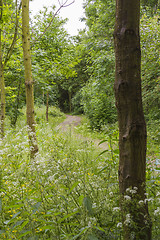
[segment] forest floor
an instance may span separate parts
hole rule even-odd
[[[72,130],[70,131],[74,132],[74,128],[81,124],[82,118],[83,117],[78,116],[66,115],[66,119],[61,123],[58,125],[57,129],[62,130],[60,131],[67,132],[68,130]],[[107,142],[105,142],[100,144],[98,144],[102,141],[97,139],[92,139],[85,137],[80,134],[76,134],[76,137],[80,138],[82,140],[90,142],[93,142],[95,146],[100,148],[104,150],[108,149],[108,145]]]

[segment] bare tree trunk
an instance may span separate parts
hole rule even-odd
[[[5,129],[5,87],[4,76],[2,62],[0,62],[0,81],[1,97],[1,113],[0,117],[1,125],[1,138],[4,138],[5,131],[4,127]],[[0,50],[0,56],[1,54],[1,49]],[[1,42],[0,44],[1,45]],[[1,48],[1,46],[0,47]]]
[[[147,135],[146,130],[146,126],[143,112],[141,90],[141,55],[139,29],[140,7],[140,0],[116,0],[116,20],[114,37],[115,41],[116,72],[115,83],[115,89],[116,105],[118,113],[119,131],[119,148],[120,152],[119,167],[119,185],[121,197],[121,207],[123,218],[124,240],[135,239],[140,240],[151,239],[151,223],[148,211],[148,207],[145,201],[145,185],[146,179],[145,175],[146,169],[146,139]],[[141,204],[138,203],[142,200]]]
[[[46,120],[48,123],[48,111],[49,107],[48,103],[49,95],[48,91],[47,90],[46,99]]]
[[[38,152],[38,148],[36,136],[35,126],[34,107],[34,98],[33,87],[32,72],[31,67],[32,69],[31,62],[30,42],[29,22],[29,0],[22,0],[22,33],[23,49],[24,61],[25,75],[26,95],[26,106],[27,124],[29,128],[28,131],[29,138],[31,151],[31,157],[34,157],[37,152]]]
[[[1,27],[0,30],[0,80],[1,98],[1,113],[0,117],[1,127],[1,137],[3,138],[5,133],[5,129],[4,131],[5,125],[5,89],[4,72],[5,67],[12,54],[14,47],[15,44],[17,39],[18,29],[19,17],[18,17],[20,12],[21,6],[21,2],[18,9],[17,2],[17,0],[16,1],[16,17],[15,26],[15,30],[11,45],[7,51],[4,61],[2,61],[2,29]],[[0,18],[1,26],[2,28],[3,22],[3,0],[0,0]]]
[[[1,113],[0,117],[1,127],[1,138],[5,137],[4,136],[4,128],[5,122],[4,124],[5,118],[5,89],[4,74],[3,70],[2,55],[2,29],[0,29],[0,82],[1,98]],[[3,4],[3,2],[4,1],[0,0],[0,21],[2,21]]]

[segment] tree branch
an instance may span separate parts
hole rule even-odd
[[[72,0],[72,2],[68,4],[67,5],[68,0],[67,0],[63,3],[61,4],[59,0],[58,1],[60,6],[59,7],[53,16],[50,22],[41,35],[31,43],[31,49],[35,43],[36,42],[44,35],[51,25],[54,19],[60,11],[62,8],[67,7],[71,5],[76,1],[74,0]]]
[[[15,30],[13,39],[9,49],[8,50],[7,55],[6,53],[6,57],[3,65],[4,68],[10,58],[12,54],[14,47],[15,43],[16,43],[18,31],[18,26],[19,22],[18,17],[19,16],[22,5],[22,0],[20,3],[18,10],[17,9],[17,0],[16,1],[16,17]]]

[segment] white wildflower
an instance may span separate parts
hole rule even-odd
[[[160,213],[160,208],[159,207],[154,211],[154,215],[159,215]]]
[[[121,228],[122,227],[122,223],[120,221],[117,225],[117,227]]]
[[[133,189],[131,189],[130,192],[131,194],[135,194],[137,191]]]
[[[125,195],[124,198],[126,200],[131,200],[131,197],[127,195]]]
[[[121,209],[118,207],[114,207],[113,210],[115,212],[117,212]]]
[[[144,201],[145,205],[147,202],[152,202],[153,200],[153,198],[148,198],[147,200],[147,197]]]
[[[109,195],[112,196],[113,196],[113,192],[110,192]]]
[[[130,188],[128,188],[127,187],[126,192],[130,192]]]
[[[131,218],[130,214],[127,214],[126,216],[126,220],[124,222],[125,225],[129,225],[131,222]]]

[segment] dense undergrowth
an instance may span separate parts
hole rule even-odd
[[[21,116],[18,121],[17,127],[13,129],[8,126],[4,140],[0,142],[0,159],[1,169],[0,192],[0,239],[67,239],[74,240],[84,239],[88,240],[115,239],[122,239],[121,221],[119,208],[118,185],[118,178],[117,174],[118,168],[118,133],[117,128],[109,126],[104,129],[104,133],[101,134],[91,131],[86,121],[83,121],[82,125],[78,127],[75,134],[70,128],[67,132],[62,132],[55,127],[66,117],[54,108],[50,108],[49,122],[45,122],[45,115],[44,108],[36,108],[37,133],[39,152],[35,159],[30,159],[27,132],[27,128],[25,125],[25,117]],[[157,123],[157,128],[154,123],[149,123],[148,144],[147,173],[147,193],[146,200],[149,204],[150,214],[152,218],[153,228],[153,239],[159,239],[160,235],[160,177],[159,173],[160,155],[158,146],[160,142],[160,130]],[[108,150],[101,154],[102,149],[95,147],[93,138],[105,138],[108,143]],[[77,132],[82,134],[87,133],[87,139],[83,137],[77,137]]]

